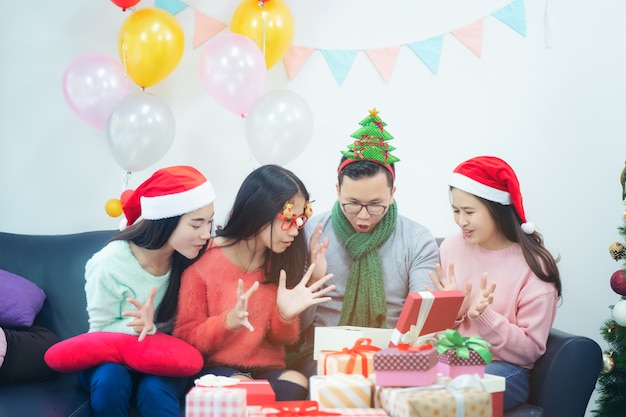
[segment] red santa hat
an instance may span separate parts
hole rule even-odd
[[[126,220],[126,226],[132,225],[140,218],[144,219],[155,220],[179,216],[193,211],[212,203],[215,199],[214,189],[204,176],[196,169],[190,166],[173,166],[158,170],[138,187],[123,204],[123,209]]]
[[[535,229],[534,224],[526,221],[519,181],[513,169],[502,159],[491,156],[480,156],[468,160],[458,165],[454,170],[448,185],[485,199],[505,205],[512,205],[522,221],[521,229],[527,234],[532,234]]]

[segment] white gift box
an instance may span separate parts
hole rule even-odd
[[[364,327],[352,326],[329,326],[327,327],[315,327],[315,333],[313,359],[317,360],[321,350],[341,351],[344,348],[351,348],[358,339],[363,338],[367,338],[372,340],[371,345],[382,349],[388,347],[394,329],[385,329]]]

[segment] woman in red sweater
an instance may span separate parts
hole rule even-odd
[[[253,171],[244,181],[237,195],[225,226],[216,231],[216,236],[200,259],[184,272],[179,295],[178,312],[174,335],[193,345],[203,353],[206,365],[201,373],[245,379],[267,379],[272,386],[279,401],[305,399],[308,393],[308,379],[295,370],[287,370],[285,362],[285,346],[297,342],[300,332],[298,315],[307,308],[329,300],[324,294],[334,289],[334,285],[324,286],[333,275],[327,275],[307,287],[315,266],[311,264],[307,271],[307,242],[300,231],[312,213],[308,192],[301,180],[290,171],[275,165],[265,165]],[[319,262],[325,262],[325,247],[318,247],[310,254]],[[311,238],[319,239],[319,233]]]

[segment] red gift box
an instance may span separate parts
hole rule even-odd
[[[426,336],[453,327],[456,318],[464,298],[464,294],[461,290],[453,291],[413,292],[409,293],[391,338],[390,346],[395,346],[402,342],[402,337],[410,330],[416,336]]]
[[[241,388],[247,391],[246,400],[248,406],[255,405],[262,405],[274,402],[276,401],[275,397],[275,393],[267,380],[260,380],[241,381],[236,385],[231,386],[226,388]]]

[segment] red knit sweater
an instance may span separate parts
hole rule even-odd
[[[206,366],[227,366],[237,368],[258,368],[285,369],[285,345],[296,342],[299,334],[299,320],[286,321],[280,317],[277,307],[277,284],[262,284],[265,278],[262,270],[246,273],[233,264],[218,247],[213,247],[183,273],[179,296],[178,311],[174,335],[196,347],[204,356]],[[243,278],[245,291],[257,280],[261,283],[257,291],[250,297],[248,305],[249,321],[254,327],[253,333],[244,327],[233,331],[224,326],[226,313],[234,307],[237,299],[238,278]]]

